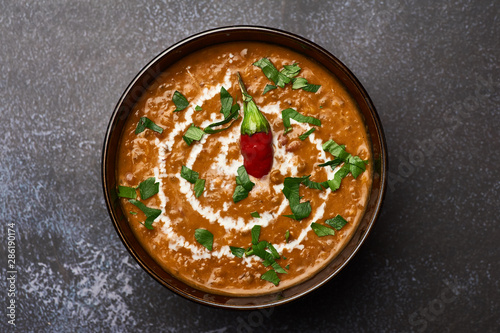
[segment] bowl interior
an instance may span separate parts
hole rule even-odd
[[[128,250],[141,266],[159,282],[173,291],[189,299],[205,304],[224,308],[243,309],[261,308],[286,303],[312,291],[322,285],[335,276],[357,251],[369,232],[379,213],[385,191],[387,170],[387,155],[383,131],[376,111],[365,90],[348,68],[326,50],[303,38],[283,31],[260,27],[245,26],[221,28],[201,33],[180,42],[164,51],[141,70],[125,91],[112,114],[105,139],[102,160],[102,172],[105,200],[112,220],[116,230]],[[356,101],[364,118],[371,141],[373,156],[375,163],[372,188],[365,214],[351,240],[341,253],[321,271],[309,280],[278,293],[254,297],[235,297],[212,294],[195,289],[176,279],[160,267],[142,247],[135,237],[122,211],[116,192],[116,158],[121,134],[127,118],[136,102],[156,77],[179,59],[195,51],[211,45],[238,41],[257,41],[270,43],[282,46],[303,54],[321,64],[338,78]]]

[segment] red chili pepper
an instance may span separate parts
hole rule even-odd
[[[242,155],[244,159],[244,165],[248,174],[258,178],[265,176],[270,172],[273,162],[272,132],[268,121],[259,110],[256,104],[246,90],[239,73],[237,73],[239,83],[243,98],[243,105],[244,117],[241,126],[240,146]]]

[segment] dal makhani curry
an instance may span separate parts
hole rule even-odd
[[[180,60],[160,75],[138,101],[127,121],[121,140],[118,157],[118,192],[123,210],[138,240],[159,265],[175,277],[198,289],[218,294],[242,296],[260,295],[279,291],[306,280],[323,268],[344,248],[362,218],[371,188],[372,176],[372,158],[370,144],[364,122],[355,102],[338,80],[321,66],[298,53],[275,45],[252,42],[238,42],[216,45],[200,50]]]

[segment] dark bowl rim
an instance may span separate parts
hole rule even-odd
[[[280,29],[255,25],[230,25],[202,31],[187,37],[166,48],[146,64],[126,87],[115,107],[109,121],[106,131],[101,158],[101,178],[106,206],[116,232],[129,253],[144,270],[160,284],[177,294],[191,301],[201,304],[219,308],[235,310],[250,310],[268,308],[288,303],[313,292],[328,282],[340,272],[351,260],[358,251],[367,238],[380,214],[387,189],[388,163],[387,143],[379,115],[369,95],[358,79],[345,64],[327,50],[315,43],[299,35]],[[375,209],[366,229],[356,246],[340,266],[328,276],[313,286],[291,297],[265,304],[239,305],[218,303],[196,297],[167,283],[142,261],[127,242],[114,214],[110,191],[107,186],[106,173],[108,147],[113,128],[124,100],[141,77],[155,64],[167,54],[191,42],[209,35],[224,32],[236,32],[242,30],[250,32],[268,33],[300,42],[321,53],[334,62],[346,75],[363,97],[369,108],[376,130],[376,134],[380,140],[380,185],[379,196],[375,204]]]

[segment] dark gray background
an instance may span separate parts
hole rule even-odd
[[[54,332],[146,331],[151,332],[283,332],[499,332],[500,326],[499,174],[500,6],[498,1],[421,1],[395,0],[362,4],[352,1],[341,4],[325,1],[139,1],[123,3],[108,1],[0,1],[0,211],[1,331],[7,330],[7,223],[15,223],[17,276],[17,331]],[[391,175],[383,212],[367,242],[342,274],[318,291],[294,303],[266,311],[237,312],[209,308],[185,300],[159,285],[132,260],[113,228],[104,203],[100,178],[101,151],[107,123],[122,92],[140,69],[166,47],[190,35],[214,27],[236,24],[254,24],[284,29],[310,39],[333,53],[353,71],[372,97],[384,125],[389,151]]]

